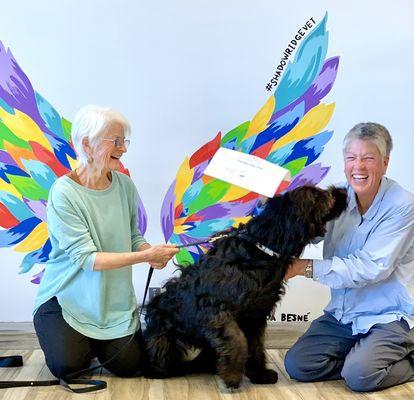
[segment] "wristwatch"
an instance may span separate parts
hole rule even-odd
[[[304,276],[307,278],[313,278],[313,260],[311,259],[309,259],[304,271]]]

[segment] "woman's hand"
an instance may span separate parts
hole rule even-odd
[[[284,282],[298,275],[304,275],[304,272],[307,265],[309,261],[308,259],[294,259],[294,260],[287,271],[284,278]]]
[[[155,245],[143,251],[147,253],[148,257],[147,261],[153,268],[160,269],[164,268],[168,262],[179,250],[176,245],[170,245],[164,244],[166,245]]]

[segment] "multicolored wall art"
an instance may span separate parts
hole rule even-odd
[[[223,135],[219,132],[213,139],[201,147],[189,157],[185,157],[162,203],[161,216],[161,228],[166,242],[186,245],[206,239],[218,232],[247,221],[254,214],[259,202],[259,195],[217,179],[206,176],[203,172],[220,146],[255,155],[290,170],[292,180],[286,191],[304,184],[317,185],[328,173],[329,167],[315,162],[334,133],[327,126],[334,111],[334,103],[324,104],[321,100],[330,92],[335,80],[339,62],[339,56],[328,57],[327,15],[319,22],[312,17],[299,28],[285,50],[266,89],[273,92],[263,106],[250,121],[244,122]],[[0,42],[0,226],[0,247],[10,247],[23,254],[20,269],[20,273],[30,273],[34,264],[46,263],[51,248],[47,230],[46,207],[49,190],[56,179],[76,167],[76,156],[70,138],[71,124],[39,93],[5,45]],[[177,256],[178,263],[194,262],[207,249],[207,245],[184,247]],[[147,217],[144,206],[140,199],[137,225],[143,234],[147,230]],[[31,282],[38,283],[41,278],[42,272],[33,275]],[[129,171],[122,166],[122,172],[129,175]]]

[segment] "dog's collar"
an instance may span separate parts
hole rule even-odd
[[[266,254],[272,257],[280,258],[281,257],[280,253],[279,253],[256,241],[248,234],[246,229],[243,229],[238,232],[238,236],[246,239],[250,242],[254,243],[256,247],[257,248]]]
[[[255,244],[258,249],[272,257],[275,257],[280,258],[280,254],[265,246],[258,242]]]

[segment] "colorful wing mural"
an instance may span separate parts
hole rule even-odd
[[[56,179],[72,170],[76,165],[76,156],[70,138],[71,123],[60,115],[47,100],[34,90],[30,81],[18,64],[8,48],[7,52],[4,46],[0,41],[0,228],[0,247],[13,247],[15,251],[25,253],[20,269],[21,274],[30,271],[34,264],[41,264],[46,262],[51,249],[46,222],[46,207],[49,190]],[[137,225],[143,234],[146,230],[147,222],[146,212],[139,198]],[[33,276],[32,282],[39,283],[43,271]],[[121,165],[120,171],[129,175],[129,171]]]
[[[324,18],[303,40],[296,52],[293,62],[289,62],[280,82],[275,91],[251,120],[243,123],[222,136],[220,132],[211,140],[183,161],[164,199],[161,212],[161,224],[166,242],[188,245],[198,241],[206,240],[216,233],[248,221],[255,212],[259,202],[259,195],[217,179],[206,176],[203,172],[218,149],[223,147],[255,155],[286,168],[291,172],[292,180],[288,187],[280,188],[279,192],[292,189],[305,184],[317,185],[326,175],[330,168],[315,162],[334,132],[325,129],[334,111],[334,104],[324,104],[320,101],[329,93],[335,80],[340,57],[326,58],[328,43],[328,33],[326,29],[327,14]],[[183,248],[177,255],[177,261],[181,264],[193,263],[207,250],[208,244]]]

